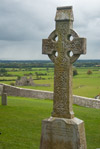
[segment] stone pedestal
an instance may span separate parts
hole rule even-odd
[[[7,93],[3,93],[2,95],[2,99],[1,102],[2,100],[2,105],[7,105]]]
[[[84,149],[88,148],[86,146],[85,131],[84,126],[84,122],[81,120],[77,118],[70,119],[60,118],[51,117],[51,118],[43,120],[42,123],[42,133],[41,140],[40,149]]]

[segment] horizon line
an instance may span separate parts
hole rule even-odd
[[[30,60],[26,59],[25,60],[19,59],[14,59],[16,60],[12,59],[0,59],[0,61],[52,61],[50,60],[46,60],[40,59],[34,60],[32,59],[33,60],[29,59]],[[76,61],[83,60],[100,60],[100,59],[79,59]]]

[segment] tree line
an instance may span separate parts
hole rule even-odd
[[[54,66],[54,65],[51,61],[47,60],[38,60],[34,61],[36,60],[30,61],[32,60],[28,61],[27,60],[25,61],[13,61],[7,60],[9,61],[4,60],[6,61],[0,61],[0,68],[29,68],[27,69],[31,68],[29,69],[34,68],[43,68],[41,67],[46,68],[53,68]],[[73,65],[76,67],[100,67],[100,60],[77,60]]]

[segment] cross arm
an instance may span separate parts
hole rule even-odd
[[[70,48],[74,55],[80,54],[78,55],[85,54],[86,54],[86,38],[73,38],[75,39],[71,42],[70,47]]]
[[[56,45],[55,41],[54,41],[51,39],[43,39],[42,42],[42,54],[44,54],[51,55],[55,50],[56,52]]]
[[[73,63],[78,59],[81,54],[86,54],[86,38],[82,38],[76,37],[71,41],[70,42],[70,43],[68,47],[68,52],[69,54],[72,50],[73,54],[72,58],[71,56],[70,58],[70,62]]]

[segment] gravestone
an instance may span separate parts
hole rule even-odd
[[[7,95],[8,94],[4,93],[3,89],[3,85],[0,85],[0,89],[1,101],[2,106],[3,105],[7,105]]]
[[[53,109],[52,116],[49,118],[42,121],[42,133],[41,138],[40,149],[86,149],[86,143],[85,134],[84,123],[83,121],[79,119],[74,117],[74,113],[72,107],[72,64],[78,59],[81,54],[85,54],[86,52],[86,39],[84,38],[80,38],[77,33],[73,30],[73,14],[72,7],[70,6],[68,7],[58,7],[55,19],[56,23],[56,29],[52,32],[48,38],[49,39],[43,39],[42,52],[43,54],[47,54],[52,61],[55,65],[54,74],[54,88]]]

